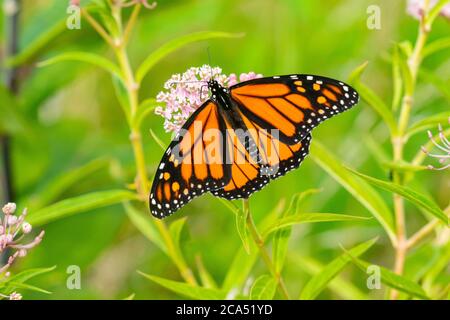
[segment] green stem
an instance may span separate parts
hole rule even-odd
[[[416,84],[418,71],[421,63],[422,52],[428,36],[429,29],[425,24],[425,17],[420,22],[418,36],[412,53],[408,61],[408,65],[411,78],[411,85],[405,90],[405,94],[403,98],[401,110],[399,118],[397,132],[392,138],[394,163],[400,163],[404,161],[403,156],[403,150],[407,139],[405,134],[408,126],[413,100],[414,89]],[[393,198],[396,226],[396,236],[397,238],[395,250],[395,257],[394,272],[400,275],[403,273],[408,247],[408,241],[406,231],[404,199],[399,195],[394,193]],[[398,184],[403,184],[404,177],[400,171],[393,169],[393,181]],[[398,299],[398,291],[393,290],[390,295],[391,299]],[[426,13],[430,0],[426,0],[424,6]]]
[[[139,87],[135,80],[135,76],[126,50],[124,34],[118,39],[111,41],[111,37],[107,35],[103,28],[91,17],[87,15],[87,20],[93,27],[108,42],[114,51],[116,57],[125,79],[125,87],[127,92],[130,111],[130,140],[133,150],[136,166],[137,176],[136,183],[136,187],[140,197],[143,202],[147,202],[150,185],[148,175],[140,130],[136,120],[139,103]],[[154,222],[166,246],[169,256],[177,267],[181,275],[186,282],[192,285],[197,285],[197,282],[181,253],[177,248],[166,225],[163,221],[154,219]],[[120,31],[122,29],[121,7],[112,5],[112,12]],[[138,11],[134,11],[133,19],[136,19]],[[128,25],[131,28],[135,22],[129,22]],[[131,29],[126,31],[131,32]]]
[[[280,273],[276,271],[276,269],[271,259],[271,258],[264,245],[264,241],[257,229],[250,211],[249,204],[249,200],[244,198],[243,203],[243,208],[244,214],[247,218],[247,225],[249,229],[253,239],[255,243],[259,249],[261,256],[264,262],[277,282],[280,294],[286,299],[290,300],[289,294],[286,287],[282,277]]]

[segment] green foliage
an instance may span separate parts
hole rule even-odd
[[[450,45],[447,26],[437,14],[447,1],[441,0],[420,23],[405,15],[403,7],[382,0],[380,7],[398,18],[382,25],[382,33],[362,27],[370,1],[306,2],[236,1],[159,1],[156,10],[111,7],[112,1],[84,1],[80,31],[66,29],[66,1],[46,0],[26,3],[21,20],[20,53],[4,60],[3,69],[20,66],[19,93],[15,95],[0,87],[0,133],[11,136],[12,174],[19,207],[28,207],[27,221],[47,231],[43,242],[11,268],[12,275],[0,283],[0,293],[24,292],[27,299],[58,299],[180,299],[285,299],[283,285],[291,299],[375,299],[386,298],[448,299],[450,248],[448,240],[448,207],[447,173],[425,170],[435,160],[420,152],[420,145],[437,154],[426,134],[427,129],[436,134],[440,123],[447,138],[450,98],[448,56]],[[252,71],[266,75],[301,73],[321,74],[340,79],[348,79],[362,97],[357,107],[322,124],[313,133],[310,156],[300,168],[275,181],[244,203],[221,200],[224,206],[211,196],[200,197],[163,222],[152,217],[148,211],[147,189],[171,136],[163,131],[161,117],[152,117],[163,83],[174,73],[207,63],[207,47],[211,53],[211,64],[221,66],[226,74]],[[69,291],[65,286],[65,266],[79,264],[83,271],[83,290]],[[381,270],[382,290],[367,290],[367,267],[379,261],[388,262]],[[395,260],[401,259],[402,214],[406,226],[404,271],[394,274]],[[35,268],[58,263],[62,268]],[[342,254],[339,243],[349,249]],[[97,25],[87,20],[86,11]],[[298,30],[309,37],[297,37]],[[417,35],[419,29],[431,32]]]
[[[255,300],[271,300],[273,297],[275,293],[276,289],[276,282],[274,278],[268,275],[263,275],[256,279],[252,286],[250,293],[250,299]]]
[[[350,170],[355,174],[371,184],[379,187],[385,190],[398,194],[407,199],[417,206],[424,209],[445,223],[447,223],[448,219],[444,213],[439,207],[436,203],[429,199],[425,196],[409,188],[390,182],[384,181]]]
[[[311,155],[314,161],[318,164],[340,183],[345,188],[363,205],[367,208],[370,212],[381,224],[391,239],[394,239],[394,230],[392,214],[390,210],[379,194],[367,184],[355,178],[339,161],[336,157],[316,140],[311,151]]]
[[[325,266],[319,273],[310,279],[303,289],[300,295],[300,300],[311,300],[316,298],[320,293],[329,283],[332,280],[340,273],[351,260],[350,256],[343,254],[338,257]],[[352,248],[348,251],[353,257],[357,257],[361,255],[373,246],[378,239],[373,239]]]
[[[395,289],[399,290],[408,294],[414,297],[422,299],[429,299],[424,290],[416,283],[402,276],[398,275],[386,268],[380,266],[376,266],[380,268],[381,276],[381,282]],[[371,264],[367,262],[360,259],[353,257],[349,252],[348,254],[354,263],[364,272],[366,271]]]
[[[164,287],[165,288],[183,296],[193,299],[206,300],[221,300],[226,297],[226,293],[223,291],[215,289],[198,287],[194,286],[181,282],[174,281],[146,274],[138,271],[139,274],[152,281]]]
[[[51,292],[29,284],[27,282],[32,279],[40,275],[53,271],[56,267],[56,266],[48,268],[39,268],[29,269],[8,277],[0,282],[0,289],[3,294],[8,295],[10,294],[18,289],[24,289],[36,292],[47,294],[51,294]]]
[[[103,191],[95,192],[63,200],[55,203],[49,206],[33,212],[28,217],[28,221],[34,225],[43,225],[58,219],[64,218],[68,216],[103,207],[123,202],[124,201],[136,199],[136,194],[125,190],[112,190],[108,191]]]

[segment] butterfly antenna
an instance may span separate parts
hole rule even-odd
[[[207,49],[208,61],[208,63],[210,67],[210,79],[213,80],[212,64],[211,63],[210,47],[208,45]]]
[[[207,81],[203,80],[192,80],[190,81],[172,81],[171,80],[170,85],[182,84],[191,83],[207,83]]]

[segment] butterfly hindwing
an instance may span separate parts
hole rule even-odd
[[[260,153],[265,153],[265,155],[260,156],[258,160],[251,156],[249,151],[246,152],[242,141],[238,138],[233,136],[235,131],[228,131],[227,147],[229,151],[232,147],[235,151],[231,168],[231,178],[227,185],[222,188],[210,191],[213,195],[225,198],[231,200],[241,198],[247,198],[255,192],[260,190],[272,180],[284,175],[289,171],[299,167],[301,163],[309,152],[309,148],[311,137],[309,134],[300,142],[293,145],[287,145],[265,133],[261,131],[256,134],[262,136],[256,144]],[[262,151],[262,145],[265,145],[265,151]]]
[[[347,110],[356,104],[359,99],[357,92],[350,86],[340,81],[320,76],[297,74],[299,75],[279,76],[255,79],[237,84],[230,88],[230,93],[241,112],[253,122],[264,129],[279,129],[279,140],[286,143],[293,144],[302,140],[312,129],[325,120]]]

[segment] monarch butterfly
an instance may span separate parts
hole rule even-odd
[[[340,81],[320,76],[299,74],[252,79],[226,88],[213,79],[206,82],[211,93],[210,98],[197,109],[186,122],[167,149],[158,167],[149,197],[149,204],[152,215],[158,218],[163,218],[173,213],[196,197],[206,192],[228,199],[248,198],[251,194],[261,189],[272,180],[299,166],[308,153],[311,140],[311,130],[323,121],[354,106],[359,100],[358,93],[350,86]]]

